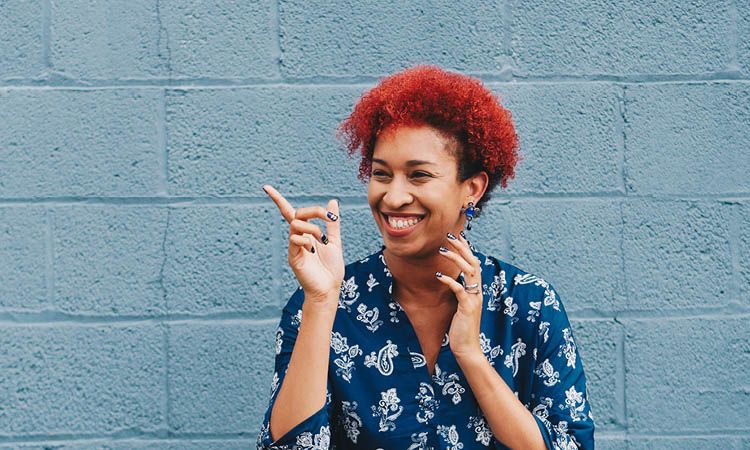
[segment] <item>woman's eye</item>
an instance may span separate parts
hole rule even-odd
[[[375,170],[373,171],[372,172],[372,176],[386,176],[388,175],[384,172],[380,170]],[[411,176],[416,177],[429,177],[430,175],[424,172],[416,172]]]

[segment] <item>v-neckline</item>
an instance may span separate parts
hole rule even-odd
[[[398,319],[395,323],[396,327],[402,330],[405,335],[407,354],[402,354],[411,360],[412,367],[416,370],[420,370],[421,374],[420,378],[426,377],[433,384],[434,384],[438,366],[442,372],[447,369],[452,370],[457,364],[448,359],[451,353],[448,332],[452,323],[452,317],[444,334],[440,349],[435,362],[435,372],[430,374],[427,365],[426,357],[420,343],[414,327],[411,321],[393,293],[393,278],[391,273],[385,260],[383,252],[386,247],[382,245],[376,256],[379,260],[382,267],[385,278],[384,283],[381,287],[385,290],[386,296],[386,302],[389,309],[394,309],[395,303],[395,310],[390,314]],[[463,277],[462,272],[455,280],[461,282]],[[455,362],[455,357],[451,359]]]

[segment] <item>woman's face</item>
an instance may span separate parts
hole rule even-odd
[[[371,177],[368,186],[368,202],[384,240],[384,244],[394,255],[417,257],[433,257],[438,247],[444,244],[447,232],[456,232],[462,228],[465,219],[460,210],[470,199],[476,204],[484,191],[483,183],[469,180],[462,183],[457,182],[457,160],[445,149],[446,141],[436,130],[428,126],[400,126],[396,129],[390,128],[382,132],[377,139],[373,154]]]

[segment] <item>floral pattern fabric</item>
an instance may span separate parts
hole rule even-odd
[[[257,441],[258,450],[347,449],[462,450],[485,449],[507,449],[493,434],[465,376],[450,349],[448,334],[444,336],[433,374],[429,374],[425,358],[411,322],[393,294],[392,277],[383,257],[384,245],[378,252],[346,266],[337,312],[332,331],[326,405],[274,442],[269,431],[270,414],[286,372],[302,317],[303,290],[298,288],[286,304],[276,333],[275,368],[271,380],[271,396]],[[536,420],[540,432],[549,450],[594,449],[594,420],[588,399],[583,365],[563,303],[550,283],[515,266],[482,253],[471,245],[472,252],[482,263],[483,308],[479,340],[485,357]]]

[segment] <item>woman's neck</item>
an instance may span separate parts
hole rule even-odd
[[[436,251],[434,256],[420,258],[395,256],[387,248],[382,251],[393,280],[393,295],[398,301],[401,306],[410,307],[440,307],[456,301],[455,296],[449,288],[436,278],[435,272],[440,272],[455,279],[459,276],[460,271],[454,263]]]

